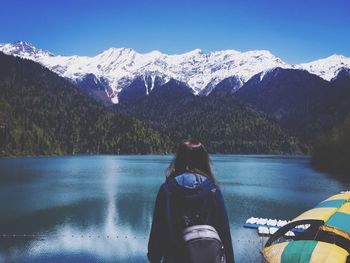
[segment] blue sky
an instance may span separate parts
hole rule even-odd
[[[210,0],[142,0],[97,0],[0,0],[0,42],[13,42],[19,40],[28,41],[39,47],[61,55],[94,55],[110,47],[130,47],[141,53],[156,50],[169,54],[180,53],[199,48],[206,52],[228,49],[243,51],[257,49],[266,49],[290,63],[300,63],[328,56],[336,53],[350,57],[350,0],[344,0],[254,0]]]

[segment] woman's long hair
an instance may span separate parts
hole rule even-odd
[[[209,156],[207,151],[202,143],[196,140],[192,139],[183,140],[178,147],[175,158],[173,160],[167,170],[167,178],[170,179],[176,176],[186,172],[191,172],[195,173],[200,174],[210,179],[213,183],[217,183],[211,169],[210,163]]]

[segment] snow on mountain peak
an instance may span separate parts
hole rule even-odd
[[[171,79],[177,80],[185,83],[192,88],[194,93],[208,94],[218,83],[227,78],[235,76],[242,84],[258,73],[263,72],[262,77],[271,69],[278,67],[283,68],[294,68],[303,69],[316,74],[328,80],[332,79],[341,67],[350,67],[350,59],[340,55],[333,55],[327,58],[308,63],[291,66],[267,50],[257,50],[242,52],[234,50],[224,50],[204,53],[199,48],[182,54],[169,55],[156,50],[146,53],[139,53],[130,48],[110,48],[92,57],[84,56],[66,56],[54,55],[44,50],[36,48],[29,43],[21,41],[10,44],[0,44],[0,51],[33,60],[42,64],[58,74],[75,82],[79,82],[88,74],[93,74],[97,79],[105,81],[109,87],[108,96],[113,97],[113,101],[117,103],[119,92],[130,85],[135,78],[148,76],[153,80],[157,78],[160,82],[165,83]]]
[[[154,50],[152,51],[145,54],[146,55],[148,56],[159,57],[164,55],[159,51],[157,50]]]
[[[106,50],[97,55],[98,56],[103,56],[118,55],[134,53],[136,52],[133,49],[129,48],[117,48],[111,47],[113,48],[109,48]]]
[[[17,41],[13,43],[4,44],[0,44],[0,50],[4,52],[5,53],[9,54],[26,58],[37,57],[42,55],[49,56],[53,56],[53,54],[47,51],[40,49],[38,49],[31,44],[31,43],[23,41]]]
[[[196,95],[207,86],[207,90],[211,90],[214,86],[224,79],[235,75],[243,82],[247,80],[254,75],[266,69],[277,67],[290,67],[277,57],[265,50],[260,50],[241,52],[234,50],[227,50],[211,52],[205,55],[201,49],[196,49],[182,54],[174,55],[164,54],[158,51],[152,51],[148,53],[141,54],[130,48],[110,48],[93,57],[81,56],[55,56],[49,53],[41,52],[35,55],[29,52],[25,53],[16,53],[14,48],[15,44],[0,45],[0,49],[6,53],[13,54],[28,58],[40,63],[62,76],[78,83],[87,74],[94,74],[96,77],[105,79],[116,96],[121,90],[129,85],[137,76],[156,76],[164,82],[174,79],[185,83],[191,87]],[[33,46],[33,50],[37,50]]]
[[[34,48],[34,47],[31,43],[24,41],[17,41],[13,43],[14,46],[27,47]]]
[[[340,60],[346,59],[346,57],[342,55],[338,54],[334,54],[330,56],[327,58],[334,59],[342,59]]]
[[[208,54],[208,56],[220,56],[225,55],[223,56],[228,55],[236,55],[241,53],[242,52],[231,49],[227,49],[229,50],[213,51]]]
[[[23,41],[17,41],[12,44],[13,48],[15,48],[19,51],[26,52],[32,52],[36,50],[36,49],[31,43]]]
[[[187,57],[195,56],[199,56],[203,55],[203,51],[200,49],[196,49],[192,50],[188,52],[182,54],[182,56],[189,56]]]
[[[323,78],[324,79],[329,81],[334,78],[337,74],[340,68],[347,67],[345,68],[350,68],[350,58],[348,58],[342,55],[335,54],[331,55],[331,56],[321,59],[307,63],[296,65],[296,68],[303,69],[304,69]]]

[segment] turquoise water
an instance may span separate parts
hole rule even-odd
[[[146,255],[148,238],[152,217],[154,202],[159,186],[164,180],[164,171],[173,156],[152,155],[134,156],[83,156],[4,158],[0,159],[0,236],[0,252],[0,262],[147,262]],[[305,210],[314,206],[320,201],[342,190],[348,190],[350,185],[337,180],[328,175],[317,172],[310,168],[308,157],[264,156],[212,155],[213,170],[223,191],[229,216],[236,262],[261,262],[260,250],[264,241],[258,237],[255,230],[245,229],[242,226],[247,218],[253,216],[283,219],[291,219]]]

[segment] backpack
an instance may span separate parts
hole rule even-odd
[[[191,211],[184,211],[183,220],[185,227],[182,236],[184,243],[183,245],[186,259],[186,263],[225,263],[226,261],[225,253],[223,244],[216,230],[213,226],[209,225],[208,226],[208,222],[210,211],[206,211],[204,214],[203,209],[198,209],[195,212]],[[216,189],[211,190],[213,200],[215,200],[213,195]],[[202,212],[197,212],[201,210]]]

